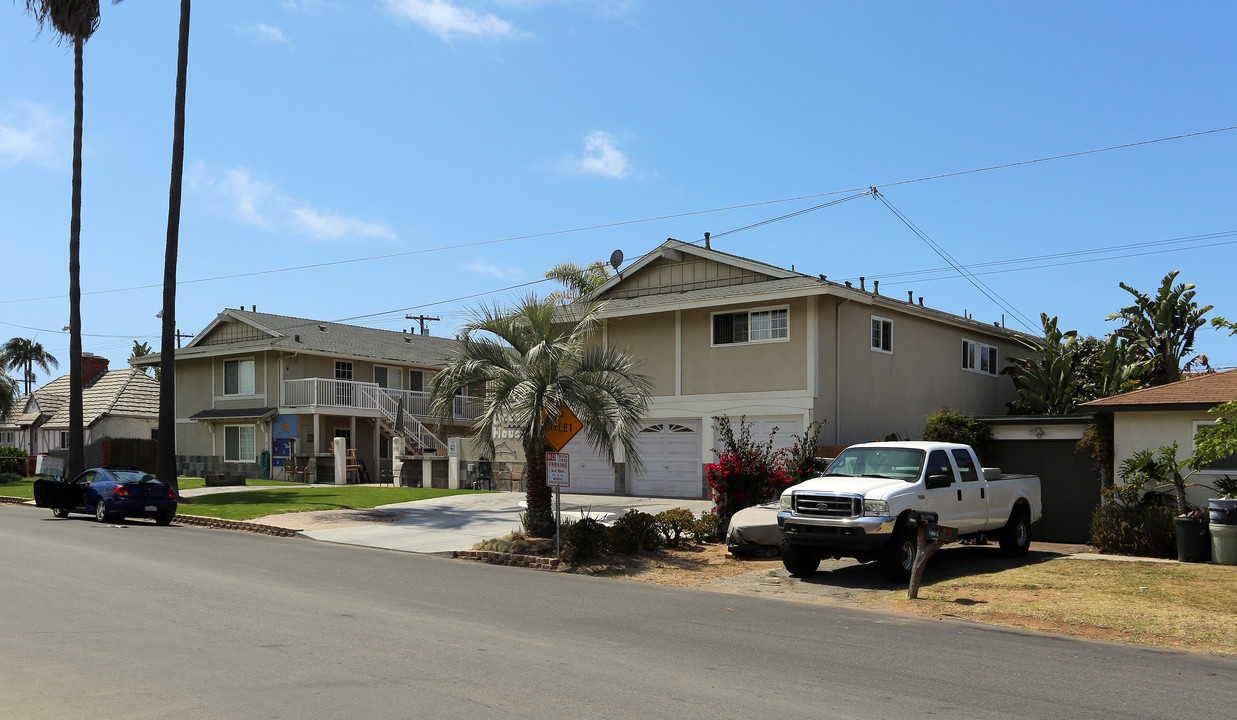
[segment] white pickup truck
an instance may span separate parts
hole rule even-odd
[[[852,557],[862,562],[878,560],[892,580],[904,581],[910,576],[917,545],[916,530],[906,522],[912,511],[936,512],[940,525],[956,528],[962,540],[996,534],[1002,551],[1011,556],[1023,556],[1029,548],[1029,527],[1042,516],[1040,478],[1029,475],[1002,475],[998,469],[980,467],[969,445],[931,442],[879,442],[851,446],[839,454],[822,475],[786,489],[781,495],[777,521],[784,534],[782,553],[784,566],[796,577],[814,574],[822,558]]]

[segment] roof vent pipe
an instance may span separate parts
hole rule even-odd
[[[879,294],[879,280],[874,280],[874,286],[873,291],[875,294]]]
[[[710,241],[711,235],[707,230],[704,234],[704,245],[705,249],[711,249]]]
[[[924,304],[924,299],[921,295],[918,300],[919,305],[922,307]]]
[[[862,290],[866,290],[865,283],[865,277],[861,276],[860,279],[860,289]]]
[[[847,288],[853,287],[852,282],[848,280],[849,281],[845,281],[845,284]]]
[[[256,313],[256,304],[254,305],[252,305],[252,311]]]
[[[914,300],[913,291],[908,291],[908,303],[912,303],[913,305]]]

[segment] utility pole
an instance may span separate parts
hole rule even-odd
[[[406,319],[418,321],[420,326],[420,334],[424,335],[428,334],[427,329],[427,321],[440,321],[441,317],[434,317],[422,315],[414,316],[406,315]]]
[[[195,336],[191,334],[185,334],[177,330],[175,334],[175,337],[177,341],[177,349],[181,349],[181,343],[182,339],[190,339]]]

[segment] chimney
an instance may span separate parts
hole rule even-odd
[[[908,303],[909,303],[913,304],[914,300],[914,298],[913,291],[908,291]]]
[[[711,249],[710,243],[711,233],[706,231],[704,234],[704,245],[705,249]]]
[[[860,289],[862,290],[866,290],[865,281],[865,277],[861,275],[860,280]]]
[[[924,306],[924,299],[921,295],[918,299],[918,303],[921,307]]]
[[[879,280],[874,280],[874,286],[873,290],[874,294],[879,294]]]
[[[99,357],[89,353],[82,353],[82,383],[83,387],[88,387],[108,371],[109,361],[107,358]]]

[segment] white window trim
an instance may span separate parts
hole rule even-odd
[[[871,331],[872,321],[878,321],[889,323],[889,334],[892,335],[892,326],[894,323],[893,319],[875,315],[871,315],[868,326],[869,346],[871,351],[883,354],[892,355],[893,353],[891,336],[890,339],[890,349],[886,350],[882,347],[872,345]],[[884,331],[882,328],[882,341],[884,338]]]
[[[999,350],[997,346],[963,337],[962,342],[964,346],[968,343],[975,347],[977,351],[983,348],[987,348],[992,351],[993,365],[993,372],[984,371],[981,367],[972,367],[962,366],[962,370],[971,373],[987,377],[996,377],[999,373]],[[976,362],[978,366],[980,353],[976,352]]]
[[[790,328],[790,321],[789,304],[770,306],[763,306],[732,310],[711,312],[708,331],[710,336],[710,348],[737,347],[773,343],[789,342],[791,337]],[[751,332],[751,313],[771,311],[786,310],[786,336],[782,337],[729,343],[715,343],[714,318],[717,315],[732,315],[742,313],[748,313],[748,325],[749,339]]]
[[[223,359],[221,369],[223,381],[222,384],[222,395],[217,397],[224,399],[245,398],[257,397],[263,393],[258,393],[258,380],[259,374],[256,360],[256,356],[246,356],[244,357],[233,357]],[[226,391],[226,365],[230,362],[242,362],[248,360],[253,364],[254,382],[254,388],[252,393],[244,393],[228,394]]]
[[[1197,435],[1199,429],[1203,427],[1208,427],[1216,425],[1216,421],[1202,420],[1192,421],[1191,452],[1194,448],[1194,439]],[[1237,470],[1233,469],[1198,469],[1197,473],[1213,476],[1237,475]]]
[[[251,463],[256,462],[256,456],[258,452],[258,443],[257,426],[253,424],[229,424],[224,426],[223,440],[224,448],[223,454],[225,462],[242,462]],[[249,428],[253,430],[253,435],[254,457],[231,459],[227,457],[227,428],[231,427],[242,428]],[[240,450],[240,437],[238,431],[238,453]]]

